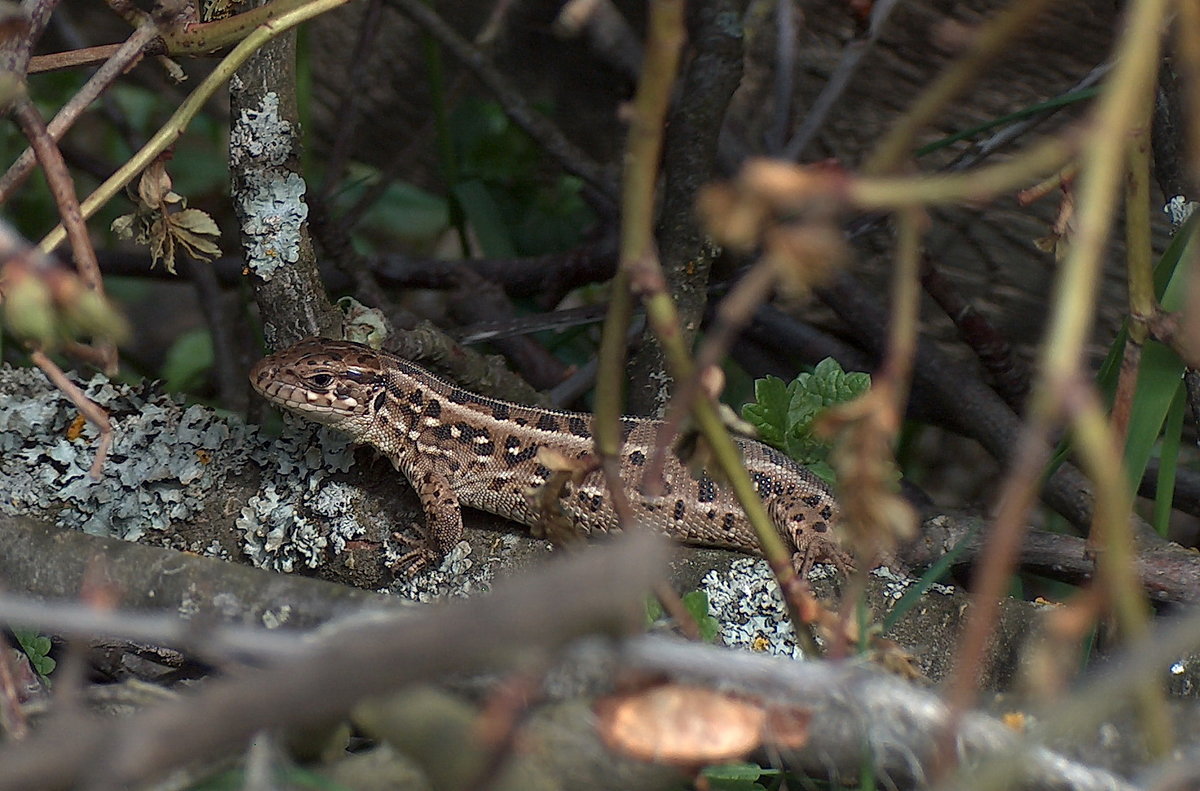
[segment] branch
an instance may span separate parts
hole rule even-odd
[[[314,643],[303,654],[268,667],[213,681],[196,693],[143,711],[119,723],[76,718],[49,723],[32,737],[0,751],[0,789],[70,788],[86,780],[94,788],[120,788],[145,782],[187,762],[235,749],[261,729],[324,723],[346,715],[356,703],[419,681],[510,666],[521,658],[555,650],[571,640],[592,633],[622,633],[642,622],[645,593],[666,566],[666,546],[661,538],[639,533],[553,564],[520,580],[498,586],[494,594],[448,604],[421,615],[346,625]]]

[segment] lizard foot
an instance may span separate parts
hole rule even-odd
[[[792,556],[793,567],[799,577],[806,579],[814,564],[821,562],[830,563],[836,567],[843,578],[848,576],[854,569],[854,557],[844,550],[833,538],[820,535],[795,536],[797,550]]]
[[[389,566],[397,574],[403,574],[409,577],[414,577],[425,571],[439,567],[444,555],[426,539],[416,539],[399,532],[393,532],[393,539],[398,543],[411,548]]]

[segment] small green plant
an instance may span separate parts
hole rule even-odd
[[[695,590],[683,595],[682,602],[697,624],[701,638],[704,642],[711,643],[715,642],[719,629],[719,623],[710,613],[709,597],[705,591]],[[646,603],[647,624],[651,624],[666,616],[657,599],[647,598]]]
[[[829,445],[814,435],[814,424],[819,414],[831,406],[849,401],[866,392],[870,386],[870,375],[858,372],[847,373],[834,359],[826,358],[815,367],[812,373],[801,373],[790,384],[772,375],[755,381],[755,401],[744,405],[741,417],[755,427],[761,440],[779,449],[827,481],[832,482],[835,474],[827,461]]]
[[[777,770],[764,768],[754,763],[737,763],[710,766],[703,769],[701,773],[705,780],[708,788],[714,791],[766,791],[767,787],[761,781],[768,778],[776,781],[782,774]]]
[[[26,654],[31,666],[38,675],[42,682],[48,686],[51,684],[49,676],[56,666],[56,661],[48,655],[51,649],[51,640],[32,629],[13,628],[12,631],[22,651]]]

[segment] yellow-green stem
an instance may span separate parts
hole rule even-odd
[[[864,210],[888,210],[911,206],[932,206],[986,200],[996,195],[1027,184],[1061,168],[1078,150],[1077,134],[1072,130],[1041,141],[1006,162],[961,173],[932,176],[855,178],[849,183],[847,199]]]
[[[1103,253],[1115,207],[1131,129],[1142,119],[1138,112],[1144,95],[1153,91],[1158,62],[1161,26],[1168,0],[1143,0],[1127,7],[1128,22],[1113,60],[1116,65],[1102,95],[1084,148],[1078,202],[1077,229],[1057,285],[1057,297],[1041,358],[1044,381],[1034,405],[1047,398],[1062,399],[1061,387],[1077,369],[1090,328]]]
[[[622,410],[622,388],[626,378],[625,361],[626,334],[632,311],[629,272],[641,259],[653,255],[655,192],[670,93],[675,81],[685,33],[683,0],[657,0],[651,4],[646,58],[633,107],[623,173],[622,218],[619,271],[612,281],[610,307],[602,335],[598,361],[594,428],[598,456],[614,458],[620,451],[619,421]]]
[[[128,161],[81,203],[80,207],[85,219],[93,215],[182,135],[188,124],[208,100],[259,47],[298,24],[325,12],[345,4],[350,0],[312,0],[304,5],[281,15],[255,29],[231,51],[185,100],[157,133]],[[65,236],[63,228],[60,224],[41,241],[40,248],[45,252],[50,252],[62,242]]]
[[[693,401],[692,412],[697,428],[708,443],[717,466],[722,472],[755,532],[761,551],[777,578],[783,599],[789,611],[798,643],[809,656],[819,656],[819,648],[806,627],[797,603],[789,593],[794,587],[795,574],[789,551],[761,500],[745,466],[740,452],[722,421],[713,403],[708,397],[702,395]],[[645,290],[645,303],[648,323],[662,346],[672,375],[678,381],[687,381],[693,373],[693,364],[680,334],[677,310],[666,290],[660,267],[655,258],[637,279],[644,285],[652,281],[653,285]]]
[[[1157,311],[1157,305],[1154,290],[1150,220],[1150,117],[1152,93],[1147,92],[1140,102],[1130,141],[1125,193],[1125,231],[1130,316],[1129,336],[1134,342],[1143,343],[1148,336],[1147,320]]]
[[[1135,568],[1136,559],[1129,518],[1132,508],[1132,500],[1118,444],[1098,399],[1089,385],[1082,385],[1078,388],[1082,397],[1072,410],[1073,437],[1086,468],[1095,483],[1096,493],[1094,529],[1099,531],[1098,582],[1106,587],[1109,599],[1122,641],[1133,642],[1148,633],[1150,611]],[[1138,687],[1137,695],[1141,720],[1149,748],[1154,755],[1163,756],[1171,750],[1173,740],[1166,702],[1160,679],[1150,676]]]
[[[1159,31],[1167,6],[1166,0],[1145,0],[1128,6],[1129,17],[1113,58],[1115,66],[1094,114],[1085,149],[1079,198],[1078,231],[1058,279],[1050,323],[1041,351],[1041,366],[1014,464],[1002,490],[999,511],[983,552],[986,562],[972,596],[972,609],[961,638],[947,692],[950,715],[939,744],[941,754],[949,760],[957,721],[972,699],[978,671],[1006,581],[1012,569],[1047,451],[1047,436],[1064,411],[1065,400],[1077,384],[1079,365],[1090,324],[1100,272],[1101,255],[1114,209],[1130,131],[1134,125],[1141,95],[1152,91],[1159,55]]]
[[[1012,40],[1027,30],[1035,22],[1037,16],[1054,0],[1018,0],[978,30],[966,55],[945,71],[920,97],[877,146],[863,168],[863,172],[869,174],[882,174],[896,170],[913,146],[917,134],[951,101],[965,90],[983,71],[986,66],[1009,46]]]

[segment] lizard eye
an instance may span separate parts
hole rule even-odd
[[[317,387],[323,389],[328,387],[333,383],[334,378],[331,374],[321,373],[312,376],[309,381]]]

